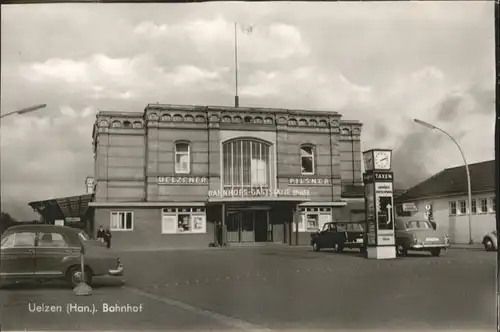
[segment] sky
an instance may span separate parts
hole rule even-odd
[[[376,147],[394,149],[393,168],[398,187],[407,188],[446,168],[464,164],[459,151],[449,138],[412,122],[412,118],[418,118],[445,129],[460,142],[469,163],[494,159],[494,8],[492,2],[450,2],[246,3],[148,4],[74,4],[1,6],[1,114],[44,102],[48,108],[29,114],[6,117],[1,121],[1,189],[3,210],[20,219],[33,219],[37,216],[26,204],[30,201],[83,194],[85,177],[93,174],[92,128],[97,111],[143,111],[147,103],[217,105],[233,106],[235,93],[234,52],[234,22],[238,22],[238,60],[240,105],[247,106],[312,109],[341,112],[343,118],[363,122],[362,150]],[[248,26],[254,27],[250,33],[245,32]]]

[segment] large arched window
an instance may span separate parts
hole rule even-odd
[[[224,189],[261,188],[270,188],[270,145],[259,140],[253,139],[236,139],[223,143],[223,179]]]

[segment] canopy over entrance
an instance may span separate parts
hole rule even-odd
[[[64,220],[64,224],[68,226],[80,228],[85,228],[92,215],[89,209],[89,202],[93,199],[93,194],[85,194],[87,195],[72,196],[32,202],[28,203],[31,208],[38,213],[39,213],[45,223],[54,224],[56,220]]]

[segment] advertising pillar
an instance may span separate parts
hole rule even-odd
[[[365,191],[365,195],[367,234],[367,258],[382,259],[389,259],[396,258],[394,223],[393,181],[393,173],[389,172],[368,172],[364,174]]]
[[[393,173],[390,171],[391,167],[391,150],[377,150],[364,151],[365,167],[366,171],[363,175],[366,218],[366,226],[367,258],[372,259],[391,259],[396,258],[394,222],[395,218],[393,194]]]

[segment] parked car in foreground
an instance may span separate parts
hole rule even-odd
[[[22,279],[64,279],[73,286],[77,285],[81,279],[81,254],[83,250],[85,269],[84,277],[87,284],[91,284],[93,277],[106,275],[117,276],[123,275],[124,268],[119,259],[100,241],[91,240],[87,234],[81,230],[64,226],[44,225],[22,225],[9,227],[0,239],[0,281],[18,281]]]
[[[484,235],[482,243],[483,244],[486,250],[487,251],[491,251],[498,250],[498,241],[497,232],[498,231],[494,230]]]
[[[334,249],[338,252],[342,252],[344,248],[357,249],[363,252],[365,250],[363,224],[362,223],[356,222],[329,222],[324,224],[323,228],[319,231],[311,234],[311,243],[313,250],[318,251],[322,249]]]
[[[439,256],[442,250],[447,250],[450,244],[449,237],[445,234],[437,229],[434,229],[433,225],[427,220],[411,218],[412,217],[402,217],[396,218],[395,227],[395,235],[397,254],[401,256],[406,256],[409,251],[421,251],[430,252],[432,256]]]

